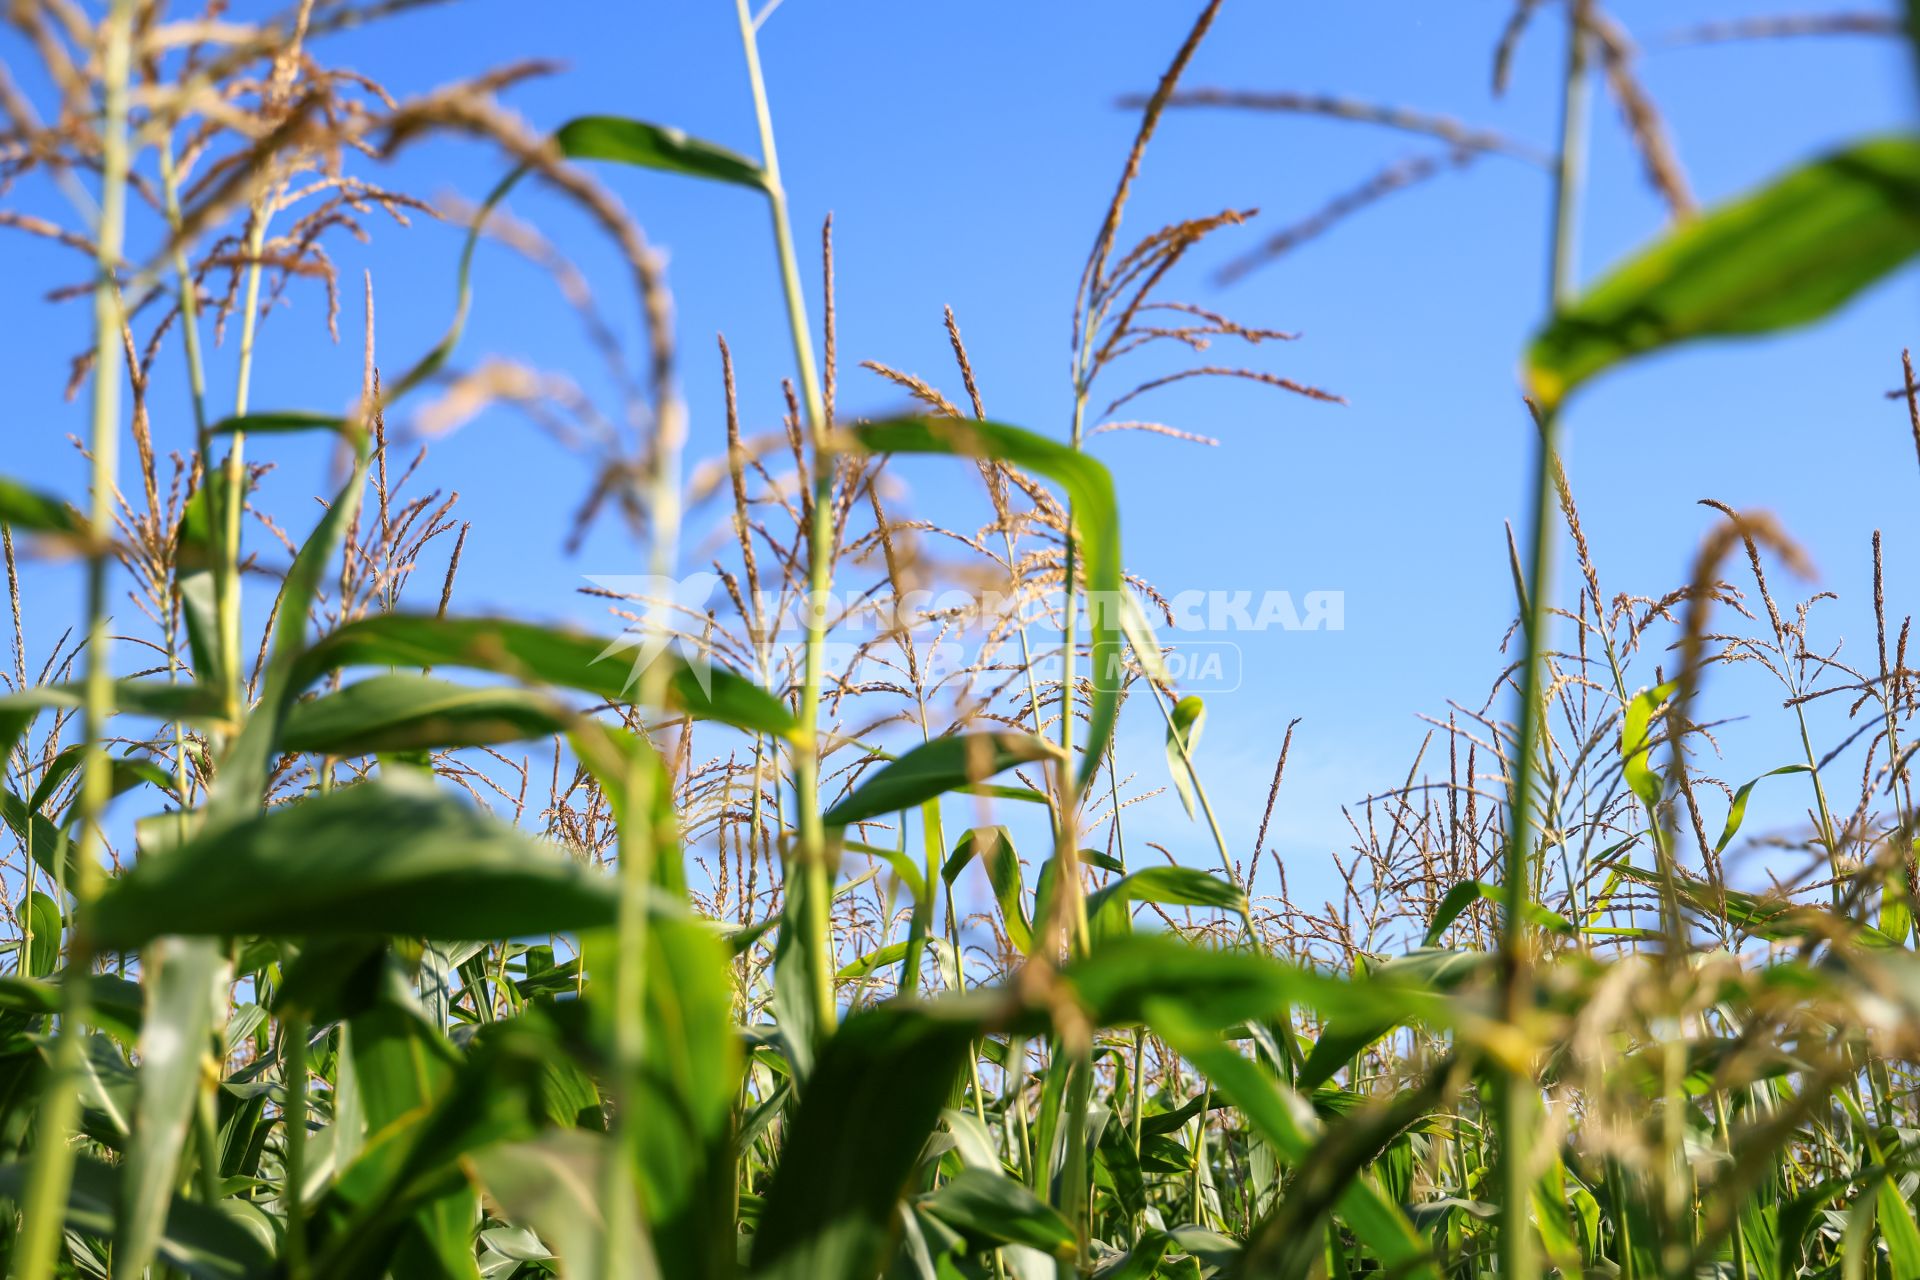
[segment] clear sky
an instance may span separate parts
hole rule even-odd
[[[1232,287],[1215,285],[1212,269],[1394,161],[1434,150],[1425,140],[1349,122],[1189,110],[1166,119],[1127,213],[1129,233],[1231,206],[1264,212],[1195,256],[1180,292],[1195,302],[1304,337],[1244,361],[1346,395],[1342,408],[1247,385],[1185,383],[1142,405],[1143,415],[1219,438],[1218,450],[1127,434],[1096,442],[1122,493],[1128,567],[1166,589],[1343,590],[1343,632],[1269,635],[1248,646],[1246,686],[1213,699],[1201,766],[1237,843],[1250,841],[1286,720],[1302,717],[1273,841],[1308,867],[1344,838],[1338,806],[1399,781],[1424,731],[1417,715],[1484,701],[1513,604],[1501,523],[1522,511],[1530,428],[1517,399],[1516,357],[1543,307],[1547,183],[1542,171],[1497,156],[1394,197]],[[1062,436],[1068,427],[1068,316],[1076,280],[1135,126],[1117,96],[1150,88],[1197,9],[1187,0],[1036,4],[786,0],[762,37],[787,183],[803,245],[831,210],[837,239],[843,413],[892,411],[902,397],[854,365],[871,357],[958,391],[940,323],[943,304],[956,309],[993,416]],[[1910,281],[1903,278],[1813,332],[1660,359],[1612,378],[1573,405],[1569,463],[1607,590],[1656,594],[1680,582],[1712,515],[1696,498],[1770,508],[1811,552],[1857,654],[1871,648],[1869,536],[1885,529],[1893,610],[1909,609],[1920,553],[1916,462],[1902,407],[1884,399],[1915,330]],[[543,128],[588,111],[667,122],[750,154],[757,149],[731,3],[642,4],[471,0],[341,38],[331,55],[405,95],[517,58],[557,57],[568,71],[514,91],[510,103]],[[1450,114],[1548,147],[1562,43],[1557,15],[1543,14],[1521,49],[1508,96],[1494,101],[1487,82],[1505,2],[1229,0],[1186,85],[1334,93]],[[1648,46],[1643,68],[1702,200],[1725,198],[1830,144],[1904,120],[1910,92],[1898,44],[1856,37],[1663,49],[1660,37],[1700,21],[1776,12],[1751,0],[1621,0],[1617,14]],[[749,431],[774,425],[790,357],[762,204],[748,193],[627,171],[602,174],[669,255],[697,459],[722,447],[716,332],[733,344]],[[588,620],[584,575],[639,572],[639,557],[608,524],[572,559],[561,548],[586,472],[515,419],[494,412],[432,446],[430,482],[459,490],[472,530],[459,597],[463,607]],[[61,401],[67,359],[84,345],[83,309],[39,300],[85,272],[71,251],[0,239],[7,339],[0,347],[0,470],[74,496],[83,492],[84,467],[64,437],[82,430],[84,406]],[[383,364],[397,369],[439,336],[450,310],[457,228],[426,225],[334,251],[348,278],[374,273]],[[578,331],[542,280],[501,250],[483,249],[464,359],[496,352],[592,376]],[[353,398],[360,356],[352,305],[339,348],[327,347],[311,290],[264,328],[255,406],[338,408]],[[1594,271],[1656,233],[1663,221],[1609,101],[1601,99],[1580,258]],[[405,159],[400,185],[477,197],[504,167],[484,148],[434,143]],[[549,196],[514,199],[579,256],[629,336],[638,333],[613,256]],[[269,496],[284,510],[323,487],[320,451],[277,443]],[[1735,779],[1786,761],[1796,750],[1777,715],[1728,746]],[[188,448],[190,427],[170,363],[156,383],[161,447]],[[1208,861],[1202,833],[1163,800],[1140,829]],[[913,511],[939,517],[953,473],[909,467]],[[1160,728],[1137,718],[1126,742],[1145,778],[1158,768]],[[231,383],[232,345],[216,359],[215,403]],[[22,190],[19,202],[51,213],[46,194]],[[31,86],[18,44],[0,50]],[[35,617],[43,637],[67,618]],[[46,608],[78,610],[70,591]]]

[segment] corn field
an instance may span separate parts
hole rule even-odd
[[[1573,1276],[1920,1279],[1920,816],[1911,793],[1920,676],[1894,559],[1873,535],[1871,607],[1816,591],[1792,529],[1708,495],[1712,531],[1670,584],[1603,582],[1562,453],[1587,384],[1692,344],[1816,325],[1920,254],[1920,134],[1900,120],[1719,203],[1699,204],[1627,28],[1596,0],[1507,0],[1489,32],[1496,94],[1519,59],[1555,68],[1551,152],[1421,109],[1272,88],[1209,89],[1186,82],[1224,0],[1180,0],[1184,37],[1125,107],[1136,124],[1070,299],[1071,361],[1054,422],[998,419],[952,309],[943,318],[952,367],[932,377],[838,348],[832,231],[793,225],[758,35],[777,5],[734,0],[756,142],[752,156],[595,102],[549,133],[507,105],[547,64],[500,66],[411,98],[331,60],[332,42],[438,0],[293,0],[283,13],[149,0],[10,0],[0,64],[0,232],[87,272],[50,301],[4,286],[11,327],[51,303],[90,314],[91,345],[51,378],[84,409],[84,488],[0,474],[11,640],[0,705],[0,1251],[8,1276],[326,1280],[507,1277],[836,1279]],[[1407,771],[1352,808],[1335,901],[1302,901],[1269,834],[1289,763],[1317,748],[1286,723],[1265,794],[1207,787],[1206,697],[1183,687],[1170,594],[1129,569],[1125,495],[1094,447],[1115,430],[1205,442],[1207,424],[1147,420],[1151,393],[1186,379],[1220,379],[1308,421],[1343,398],[1286,372],[1288,332],[1193,301],[1192,252],[1230,243],[1225,279],[1248,275],[1442,171],[1518,157],[1547,175],[1548,288],[1502,431],[1533,463],[1507,538],[1512,608],[1485,693],[1435,718]],[[467,523],[419,443],[493,408],[518,412],[585,471],[571,542],[614,529],[647,572],[582,589],[607,621],[598,633],[462,607]],[[1143,231],[1125,217],[1169,113],[1297,114],[1402,134],[1429,148],[1275,232],[1228,208]],[[665,255],[614,191],[635,166],[766,210],[777,272],[754,303],[784,316],[784,417],[752,422],[721,338],[722,386],[690,386]],[[534,269],[576,312],[594,382],[461,348],[502,256]],[[1622,260],[1583,274],[1576,257],[1593,131],[1620,128],[1669,218]],[[346,277],[327,247],[436,218],[461,229],[443,300]],[[365,352],[347,412],[252,404],[254,373],[333,340]],[[1920,52],[1920,9],[1731,19],[1688,41],[1867,38]],[[477,202],[401,189],[394,160],[435,138],[478,149],[495,179]],[[1886,451],[1867,466],[1907,468],[1920,447],[1920,388],[1897,334],[1886,336]],[[511,210],[534,187],[569,204],[625,271],[590,283],[569,246]],[[320,440],[335,463],[296,482],[319,501],[268,511],[260,483],[286,449]],[[1721,727],[1737,719],[1786,754],[1760,777],[1717,778]],[[838,380],[856,368],[912,407],[877,419],[837,411]],[[1151,801],[1192,820],[1180,857],[1128,830],[1129,810]],[[908,475],[975,504],[971,527],[916,516]],[[377,311],[446,325],[424,354],[376,342]],[[1778,692],[1734,706],[1715,677],[1740,665]],[[1747,823],[1750,801],[1803,813],[1784,834]]]

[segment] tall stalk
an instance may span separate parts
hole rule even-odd
[[[1558,410],[1547,406],[1539,416],[1533,481],[1521,689],[1520,732],[1512,765],[1513,779],[1503,886],[1502,943],[1506,1015],[1511,1024],[1523,1020],[1531,1003],[1530,942],[1525,923],[1535,841],[1534,761],[1544,738],[1543,692],[1552,584],[1554,477],[1559,435]],[[1571,297],[1575,287],[1578,212],[1585,164],[1588,113],[1587,30],[1589,0],[1576,0],[1569,11],[1560,139],[1554,176],[1549,265],[1548,312],[1553,315]],[[1539,1103],[1530,1075],[1502,1075],[1499,1103],[1501,1184],[1500,1271],[1506,1277],[1537,1275],[1530,1224],[1532,1131]]]
[[[654,817],[660,807],[656,787],[672,787],[671,775],[648,760],[649,744],[644,740],[626,758],[625,811],[618,821],[619,853],[618,953],[615,976],[615,1050],[619,1068],[617,1127],[622,1151],[637,1152],[648,1117],[641,1111],[635,1083],[644,1070],[650,927],[649,901],[665,839]],[[672,337],[656,330],[653,336],[654,439],[647,495],[651,540],[649,569],[656,581],[670,577],[676,569],[681,511],[679,483],[681,454],[686,436],[686,414],[674,380]],[[655,659],[639,676],[640,706],[660,708],[668,699],[671,664]],[[631,1193],[627,1161],[605,1161],[603,1191],[609,1204]],[[672,625],[666,606],[656,595],[648,603],[647,627],[664,635]],[[651,325],[659,326],[671,317],[668,305],[651,306],[642,298]],[[644,720],[637,727],[645,739]]]
[[[79,801],[80,841],[77,849],[72,926],[53,1067],[37,1120],[34,1153],[12,1274],[25,1280],[45,1280],[53,1274],[56,1249],[63,1232],[75,1154],[72,1138],[78,1117],[78,1089],[85,1051],[85,1027],[90,1017],[89,984],[94,955],[87,917],[101,878],[100,860],[105,848],[102,819],[112,795],[111,761],[105,749],[106,723],[112,711],[111,637],[108,627],[107,595],[115,511],[122,349],[117,270],[122,257],[129,156],[127,120],[133,0],[114,0],[102,28],[101,77],[104,93],[101,128],[101,194],[96,239],[93,388],[90,434],[91,482],[87,598],[88,609],[83,727],[85,762]]]
[[[808,598],[804,606],[806,633],[799,721],[801,728],[793,753],[804,912],[801,957],[806,968],[817,1036],[829,1033],[838,1019],[833,987],[830,884],[819,794],[818,723],[823,682],[827,595],[831,585],[834,552],[833,507],[834,466],[823,394],[780,172],[770,108],[757,47],[757,30],[747,0],[736,0],[742,43],[754,104],[777,255],[812,452],[811,507],[808,530]]]
[[[282,1023],[283,1086],[286,1121],[285,1172],[282,1195],[285,1201],[287,1220],[283,1253],[288,1280],[306,1280],[309,1270],[302,1191],[305,1182],[308,1117],[308,1043],[310,1028],[304,1017],[288,1017]]]

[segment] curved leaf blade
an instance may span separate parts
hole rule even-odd
[[[1527,355],[1527,375],[1534,397],[1549,408],[1596,375],[1642,355],[1700,338],[1762,334],[1817,321],[1920,252],[1920,137],[1898,136],[1867,140],[1803,166],[1678,228],[1592,285],[1539,334]]]
[[[584,692],[613,703],[625,703],[630,697],[632,666],[621,658],[620,642],[563,629],[502,618],[443,618],[432,615],[388,614],[353,621],[318,640],[301,658],[296,683],[305,688],[328,671],[351,666],[463,667]],[[728,724],[749,731],[789,737],[797,731],[793,714],[781,700],[744,677],[723,667],[696,663],[669,650],[653,660],[674,664],[670,684],[675,706],[692,716]]]
[[[918,746],[881,767],[823,816],[828,827],[841,827],[911,808],[954,790],[981,782],[1018,764],[1057,758],[1058,752],[1050,743],[1028,734],[987,732],[949,735]]]
[[[976,419],[906,417],[861,425],[846,435],[852,446],[869,453],[938,454],[1005,461],[1048,477],[1065,487],[1072,504],[1076,543],[1087,580],[1093,694],[1080,776],[1082,788],[1099,766],[1117,718],[1119,695],[1124,686],[1128,590],[1123,579],[1118,505],[1111,476],[1100,462],[1047,437],[1003,423]]]
[[[1206,708],[1203,700],[1195,694],[1180,699],[1170,711],[1165,750],[1169,770],[1177,792],[1189,819],[1195,817],[1196,808],[1195,801],[1196,780],[1191,763],[1205,725]]]
[[[107,889],[93,907],[91,924],[102,947],[132,949],[162,934],[298,936],[393,934],[456,939],[500,938],[569,931],[612,923],[617,899],[612,881],[427,783],[396,778],[361,784],[205,831],[163,856],[144,858]]]
[[[86,528],[85,522],[78,512],[61,499],[30,488],[8,477],[0,476],[0,523],[16,529],[73,536],[84,535]]]
[[[283,750],[348,757],[384,752],[479,746],[544,737],[565,731],[573,717],[570,710],[538,692],[512,687],[472,687],[407,672],[373,676],[290,709],[278,743]]]
[[[569,121],[553,134],[555,144],[567,158],[605,160],[744,186],[765,192],[768,186],[767,174],[754,160],[690,135],[679,129],[611,115],[588,115]]]

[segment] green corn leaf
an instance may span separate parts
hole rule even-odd
[[[1199,739],[1205,726],[1206,710],[1203,700],[1193,694],[1180,699],[1171,710],[1165,750],[1170,773],[1180,799],[1190,819],[1195,816],[1195,791],[1197,783],[1190,763],[1197,751]]]
[[[155,1256],[180,1273],[198,1280],[243,1280],[271,1274],[275,1261],[267,1245],[237,1219],[234,1214],[175,1195],[168,1200]],[[75,1163],[64,1220],[71,1230],[110,1240],[114,1238],[114,1208],[121,1195],[122,1180],[120,1170],[81,1156]],[[0,1165],[0,1196],[17,1204],[22,1201],[29,1171],[26,1164]]]
[[[78,537],[85,533],[86,523],[79,513],[62,500],[32,489],[4,476],[0,476],[0,523],[16,529]]]
[[[597,779],[618,823],[624,824],[644,808],[650,830],[654,885],[683,901],[687,892],[683,850],[671,775],[650,741],[626,728],[592,719],[577,719],[569,736],[578,759]]]
[[[1783,765],[1750,780],[1737,789],[1730,804],[1724,828],[1715,845],[1715,854],[1724,852],[1742,826],[1750,796],[1755,787],[1766,778],[1790,774],[1811,772],[1807,765]]]
[[[138,1104],[132,1139],[124,1166],[116,1223],[115,1276],[135,1280],[144,1275],[165,1234],[180,1157],[195,1111],[217,1017],[224,1022],[230,972],[221,948],[214,940],[174,938],[151,947],[145,956],[148,1005],[141,1034]]]
[[[639,1222],[632,1196],[605,1197],[610,1163],[620,1160],[616,1145],[603,1135],[577,1130],[563,1130],[483,1148],[470,1158],[479,1181],[511,1221],[528,1225],[553,1247],[568,1280],[616,1280],[630,1274],[662,1274],[650,1243]]]
[[[48,895],[35,891],[31,895],[28,909],[33,931],[32,944],[27,956],[27,977],[40,978],[51,974],[58,965],[62,944],[64,921],[60,906]]]
[[[628,1083],[625,1102],[645,1121],[632,1127],[632,1165],[662,1276],[719,1277],[734,1275],[732,1120],[745,1064],[734,1016],[734,992],[725,944],[708,922],[665,903],[651,917],[647,938],[644,1058]],[[613,973],[618,941],[612,930],[601,930],[581,939],[591,973]],[[606,981],[588,1002],[596,1040],[609,1056],[614,1042],[614,1009],[599,996],[615,989]]]
[[[1437,947],[1449,926],[1475,902],[1480,900],[1504,905],[1505,895],[1501,886],[1485,881],[1470,880],[1457,883],[1448,890],[1437,907],[1422,945],[1428,948]],[[1576,934],[1575,926],[1563,916],[1539,903],[1529,900],[1524,904],[1526,920],[1536,926],[1569,936]]]
[[[1776,940],[1832,933],[1836,920],[1831,914],[1776,896],[1765,896],[1677,877],[1673,885],[1681,904],[1708,917],[1721,918],[1752,937]],[[1895,941],[1871,925],[1846,922],[1855,940],[1869,946],[1890,946]],[[1657,873],[1618,862],[1614,866],[1622,878],[1658,889],[1664,883]]]
[[[1564,1162],[1558,1151],[1552,1151],[1543,1172],[1535,1179],[1530,1198],[1533,1218],[1548,1260],[1562,1275],[1581,1275],[1584,1261],[1575,1230],[1573,1212],[1568,1202],[1568,1177]]]
[[[299,434],[316,430],[350,435],[353,429],[348,420],[339,416],[302,411],[265,411],[224,418],[208,429],[213,434],[245,433],[251,435]]]
[[[149,783],[170,793],[174,790],[172,775],[144,756],[130,755],[110,758],[109,765],[112,777],[110,792],[116,797],[143,783]],[[66,780],[79,770],[86,757],[85,744],[75,743],[59,752],[47,765],[27,802],[31,810],[44,812],[48,802]]]
[[[1899,945],[1906,946],[1914,930],[1913,887],[1907,863],[1901,862],[1888,867],[1881,895],[1880,932]]]
[[[112,975],[95,974],[89,985],[89,1007],[96,1024],[115,1039],[130,1047],[137,1042],[143,1022],[144,999],[140,985]],[[47,981],[8,975],[0,977],[0,1009],[34,1018],[51,1018],[59,1012],[61,975],[54,975]]]
[[[1090,894],[1086,902],[1090,924],[1096,939],[1126,932],[1129,927],[1128,902],[1152,903],[1165,906],[1199,906],[1244,913],[1248,908],[1246,895],[1222,876],[1200,869],[1181,866],[1155,866],[1136,871]]]
[[[546,1059],[560,1048],[551,1027],[533,1015],[490,1026],[464,1059],[427,1023],[403,976],[393,971],[394,983],[381,1003],[351,1023],[355,1074],[365,1106],[368,1139],[356,1160],[340,1174],[311,1214],[315,1275],[350,1276],[404,1265],[411,1274],[457,1273],[472,1266],[472,1229],[480,1207],[465,1162],[478,1150],[532,1138],[545,1113]]]
[[[1528,379],[1534,398],[1551,408],[1582,382],[1634,358],[1700,338],[1770,333],[1819,320],[1920,252],[1920,139],[1896,135],[1860,142],[1790,172],[1752,193],[1689,220],[1591,285],[1548,324],[1527,353]]]
[[[881,946],[837,970],[836,979],[842,981],[870,976],[879,969],[901,962],[908,954],[909,944],[905,939]]]
[[[862,425],[846,435],[849,446],[873,454],[936,454],[1000,460],[1040,474],[1062,485],[1071,499],[1077,550],[1084,566],[1093,667],[1091,704],[1079,778],[1083,788],[1101,763],[1117,717],[1119,696],[1125,684],[1124,631],[1128,593],[1122,574],[1119,511],[1111,476],[1099,462],[1062,444],[1017,427],[985,420],[909,417]]]
[[[1100,1273],[1102,1280],[1151,1280],[1166,1273],[1161,1269],[1161,1264],[1169,1250],[1175,1247],[1172,1238],[1164,1232],[1148,1227],[1135,1241],[1126,1254],[1112,1265],[1111,1269],[1103,1269]]]
[[[991,1034],[1044,1035],[1051,1013],[1022,1003],[1015,989],[920,1001],[894,1001],[852,1014],[826,1044],[814,1065],[766,1200],[754,1245],[752,1275],[765,1278],[872,1274],[882,1267],[897,1228],[899,1201],[926,1141],[950,1099],[976,1042]],[[1153,1001],[1174,1002],[1194,1026],[1213,1031],[1244,1021],[1275,1016],[1291,1005],[1391,1022],[1418,1019],[1453,1027],[1445,995],[1414,979],[1347,981],[1248,952],[1200,949],[1165,935],[1141,934],[1106,942],[1062,972],[1091,1025],[1106,1027],[1140,1021]],[[1051,1150],[1050,1107],[1043,1101],[1035,1151]],[[1049,1090],[1055,1092],[1061,1073],[1049,1073]]]
[[[36,864],[48,874],[70,885],[78,883],[77,844],[65,829],[33,809],[12,791],[0,787],[0,816]]]
[[[935,1007],[952,1009],[953,1000],[928,1005],[888,1004],[847,1017],[822,1049],[809,1077],[802,1103],[792,1119],[754,1239],[751,1274],[759,1280],[810,1280],[825,1276],[867,1276],[881,1271],[898,1222],[897,1207],[912,1167],[948,1100],[987,1014],[973,1004],[942,1017]]]
[[[210,691],[226,689],[229,684],[225,671],[226,656],[220,637],[216,566],[220,555],[214,511],[213,487],[224,482],[224,476],[197,486],[183,505],[174,544],[175,579],[194,677]],[[250,473],[242,473],[242,487],[250,483]]]
[[[1149,1022],[1175,1051],[1193,1062],[1221,1092],[1229,1096],[1253,1127],[1284,1161],[1296,1166],[1308,1160],[1322,1139],[1309,1111],[1253,1062],[1227,1046],[1174,1001],[1154,1000],[1149,1009]],[[1439,1280],[1430,1251],[1403,1214],[1364,1174],[1347,1180],[1337,1194],[1336,1207],[1358,1239],[1378,1257],[1385,1271],[1398,1275]]]
[[[241,820],[257,812],[268,785],[275,749],[287,711],[304,686],[299,679],[299,660],[304,648],[311,606],[358,510],[369,464],[369,454],[364,441],[355,451],[350,475],[300,549],[283,580],[256,706],[247,716],[216,777],[206,807],[209,823],[220,824]]]
[[[614,117],[583,117],[563,126],[553,139],[555,150],[569,158],[611,160],[766,189],[765,176],[755,163],[673,129]],[[446,364],[459,344],[472,304],[472,268],[479,242],[490,215],[535,166],[522,162],[496,184],[476,212],[457,262],[455,312],[442,338],[396,380],[383,388],[382,403],[389,406],[426,382]]]
[[[191,684],[154,681],[120,681],[112,685],[112,706],[123,714],[202,725],[220,725],[222,712],[217,695],[207,688]],[[85,704],[84,686],[77,682],[38,687],[0,697],[0,755],[10,754],[28,732],[37,716],[44,710],[79,712]]]
[[[978,1246],[1020,1245],[1062,1258],[1071,1258],[1077,1242],[1072,1226],[1021,1182],[982,1167],[966,1168],[918,1203]]]
[[[1678,688],[1678,681],[1669,681],[1639,694],[1628,704],[1622,724],[1621,748],[1624,776],[1629,787],[1650,809],[1658,804],[1664,787],[1663,779],[1650,766],[1652,718]]]
[[[1123,633],[1134,654],[1134,660],[1145,674],[1161,687],[1170,689],[1173,684],[1173,677],[1167,665],[1151,621],[1136,595],[1130,590],[1124,592],[1121,604],[1121,625]]]
[[[1029,734],[985,732],[948,735],[916,747],[861,780],[852,793],[828,811],[823,820],[828,827],[841,827],[912,808],[954,790],[985,780],[1018,764],[1057,758],[1054,746]]]
[[[1147,1207],[1148,1199],[1140,1158],[1135,1152],[1130,1128],[1119,1123],[1116,1119],[1103,1126],[1096,1146],[1094,1171],[1096,1184],[1112,1196],[1127,1215],[1137,1215]]]
[[[1451,1027],[1455,1020],[1445,989],[1421,965],[1381,966],[1381,971],[1366,979],[1348,979],[1243,950],[1214,950],[1191,946],[1165,934],[1143,932],[1103,941],[1088,957],[1069,964],[1064,973],[1097,1026],[1118,1026],[1143,1021],[1145,1001],[1157,997],[1180,998],[1189,1014],[1214,1029],[1274,1017],[1291,1005],[1389,1026],[1415,1019]]]
[[[860,853],[885,863],[916,903],[924,900],[926,893],[924,872],[909,857],[900,851],[860,842],[848,841],[843,846],[847,852]]]
[[[1840,1104],[1853,1120],[1856,1131],[1864,1136],[1868,1155],[1874,1164],[1864,1172],[1864,1180],[1874,1184],[1873,1206],[1881,1238],[1887,1249],[1893,1276],[1920,1276],[1920,1225],[1916,1225],[1912,1207],[1901,1188],[1898,1168],[1890,1164],[1888,1154],[1856,1100],[1845,1093],[1836,1093]]]
[[[974,828],[963,835],[942,870],[942,879],[951,886],[968,863],[978,857],[985,866],[1002,919],[1002,927],[1015,947],[1024,954],[1032,949],[1032,927],[1027,914],[1021,865],[1010,835],[1005,826]]]
[[[1451,992],[1470,980],[1491,970],[1495,957],[1489,953],[1434,949],[1424,949],[1391,959],[1373,970],[1367,985],[1435,992]],[[1295,1081],[1297,1088],[1310,1089],[1328,1081],[1360,1052],[1401,1023],[1402,1019],[1336,1015],[1328,1024],[1310,1052]]]
[[[300,936],[386,934],[478,939],[552,933],[612,923],[616,906],[612,881],[425,781],[394,778],[360,784],[208,830],[161,857],[144,858],[105,890],[90,919],[101,946],[135,948],[160,934]]]
[[[576,118],[561,126],[552,137],[559,150],[568,158],[606,160],[765,190],[769,187],[767,174],[757,163],[733,152],[691,136],[678,129],[615,116],[595,115]]]
[[[357,665],[417,667],[461,667],[577,690],[617,704],[630,701],[633,670],[619,643],[571,631],[501,618],[443,618],[430,615],[386,614],[351,622],[316,642],[300,660],[296,682],[304,689],[329,671]],[[798,732],[792,712],[780,700],[742,676],[724,668],[697,663],[668,650],[653,660],[673,664],[670,686],[674,707],[690,715],[782,738]]]
[[[373,676],[291,708],[283,726],[279,745],[282,750],[349,757],[388,752],[479,746],[547,737],[564,731],[574,718],[570,709],[535,691],[511,687],[472,687],[415,674],[398,673]]]

